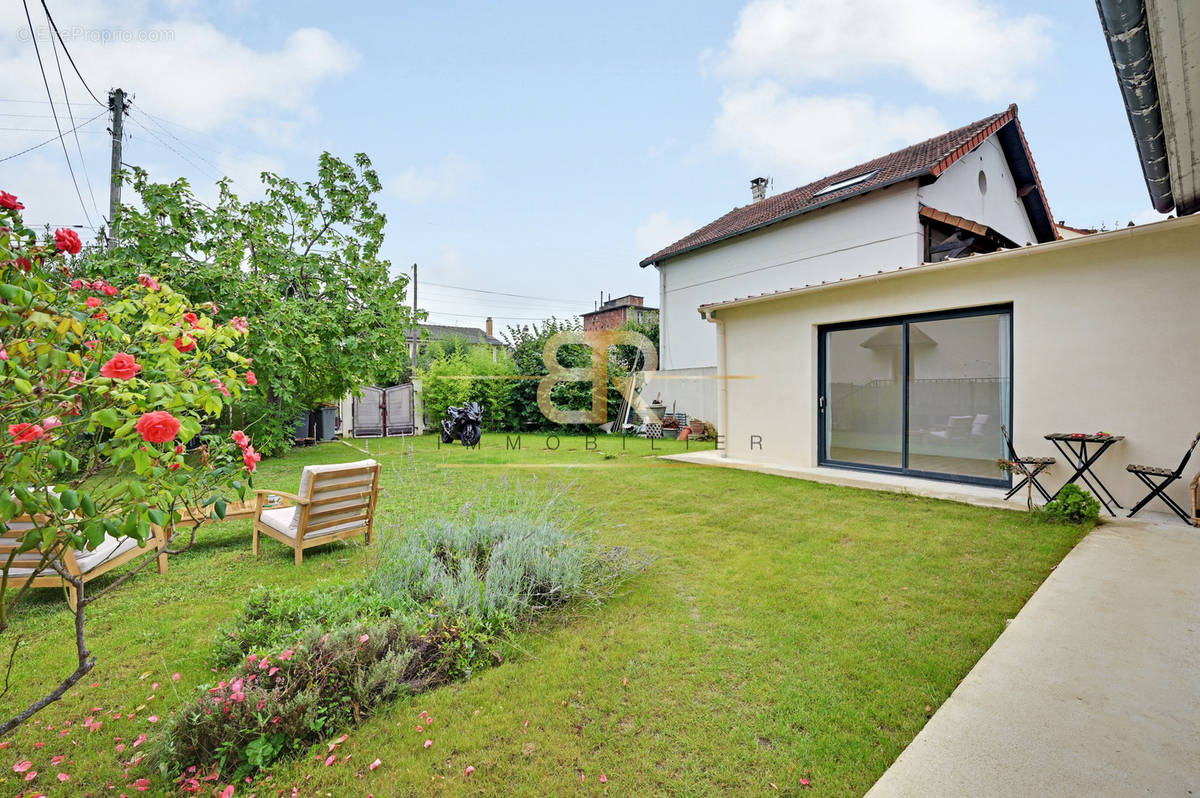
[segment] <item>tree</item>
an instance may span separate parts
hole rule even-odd
[[[63,695],[95,666],[85,636],[85,609],[156,559],[150,551],[132,569],[94,594],[85,594],[83,582],[62,565],[65,550],[94,549],[108,539],[132,539],[144,545],[154,525],[171,529],[183,510],[209,504],[222,514],[227,488],[244,497],[249,482],[239,474],[254,469],[258,453],[243,435],[238,444],[200,435],[203,426],[256,383],[246,356],[239,351],[248,336],[244,319],[217,322],[213,305],[197,304],[146,274],[122,286],[100,279],[72,278],[68,260],[82,248],[75,232],[61,229],[43,245],[22,222],[18,198],[0,190],[0,406],[7,428],[0,431],[0,523],[7,532],[18,522],[30,525],[16,546],[0,554],[0,633],[10,628],[13,608],[28,591],[28,578],[11,575],[18,555],[31,555],[33,575],[56,571],[79,596],[74,611],[76,669],[40,698],[7,720],[0,715],[0,736],[9,732]],[[1,695],[9,690],[20,634],[9,655]],[[166,551],[176,553],[183,539],[172,533]],[[205,450],[188,455],[187,445],[204,439]],[[192,527],[186,545],[196,538]]]
[[[131,179],[143,207],[126,206],[121,209],[120,240],[114,250],[88,257],[86,268],[114,279],[152,270],[195,299],[215,303],[220,318],[253,318],[256,331],[248,350],[265,391],[237,406],[234,416],[256,432],[264,452],[275,453],[288,445],[296,414],[323,402],[333,402],[364,385],[388,380],[408,369],[406,337],[417,321],[405,301],[407,276],[391,277],[389,261],[379,258],[386,220],[373,198],[382,186],[366,155],[358,154],[351,165],[325,152],[319,159],[316,181],[300,182],[268,172],[261,175],[266,191],[263,200],[243,202],[231,191],[228,179],[220,181],[217,204],[211,208],[196,198],[186,180],[157,184],[138,168]]]

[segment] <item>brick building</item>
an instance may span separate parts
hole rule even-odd
[[[593,311],[581,314],[585,331],[614,329],[619,328],[628,322],[651,323],[658,319],[658,308],[644,307],[644,298],[636,295],[627,295],[614,299],[610,298]]]

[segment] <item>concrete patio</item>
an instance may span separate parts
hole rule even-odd
[[[1200,529],[1188,527],[1166,513],[1152,513],[1145,520],[1111,519],[1094,530],[1064,559],[898,759],[869,792],[870,798],[958,796],[1111,796],[1200,794],[1200,551]],[[1000,490],[825,469],[779,468],[725,460],[706,452],[674,456],[670,459],[754,470],[859,487],[907,492],[989,506],[1023,507],[1021,501],[1002,502]]]

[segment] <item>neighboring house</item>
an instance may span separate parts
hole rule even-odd
[[[658,320],[658,309],[644,306],[644,297],[633,295],[628,295],[612,299],[611,294],[609,299],[598,306],[596,310],[581,314],[584,331],[618,329],[628,323],[651,324]]]
[[[1098,233],[1098,229],[1083,228],[1079,228],[1067,225],[1061,221],[1056,222],[1056,228],[1059,238],[1065,240]]]
[[[1053,491],[1071,475],[1071,467],[1045,438],[1046,434],[1110,432],[1124,437],[1095,466],[1096,473],[1125,509],[1147,494],[1147,488],[1124,469],[1133,462],[1174,471],[1200,427],[1200,372],[1194,367],[1200,324],[1196,301],[1200,287],[1200,218],[1199,214],[1021,248],[913,266],[905,259],[885,260],[886,253],[859,274],[801,279],[790,288],[762,293],[739,291],[699,308],[719,343],[719,375],[752,375],[755,379],[722,380],[717,425],[724,437],[721,458],[817,475],[839,469],[1000,486],[1011,484],[996,462],[1009,456],[999,426],[1011,429],[1019,455],[1058,457],[1043,481]],[[1168,146],[1146,164],[1146,183],[1158,210],[1187,214],[1200,208],[1193,176],[1200,168],[1194,119],[1200,119],[1200,77],[1182,68],[1181,41],[1200,46],[1200,6],[1182,3],[1149,15],[1150,34],[1134,54],[1138,30],[1146,37],[1146,8],[1134,1],[1118,15],[1137,24],[1133,30],[1116,29],[1104,19],[1119,77],[1125,87],[1124,65],[1133,57],[1140,62],[1127,99],[1141,158],[1152,139]],[[1167,491],[1178,503],[1190,505],[1186,480],[1198,467],[1194,458],[1190,470]],[[1159,124],[1143,128],[1146,106],[1162,106]],[[1158,70],[1158,95],[1146,97]]]
[[[762,178],[752,183],[753,202],[729,213],[640,262],[658,268],[660,283],[660,373],[669,378],[650,382],[646,390],[679,410],[709,420],[715,418],[717,386],[714,380],[718,355],[716,332],[697,312],[698,306],[725,299],[868,274],[885,267],[906,266],[968,254],[1055,240],[1058,234],[1013,104],[1002,112],[912,146],[841,171],[802,187],[767,198]]]
[[[457,339],[465,341],[469,346],[484,348],[490,351],[493,361],[497,361],[506,348],[505,343],[493,335],[493,320],[489,317],[485,322],[486,329],[446,325],[428,324],[420,324],[421,341],[449,341]],[[419,348],[424,348],[424,343],[418,343]]]

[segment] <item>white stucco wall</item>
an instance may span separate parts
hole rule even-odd
[[[949,168],[933,183],[920,187],[918,194],[921,203],[939,210],[966,218],[991,227],[1021,246],[1037,240],[1022,203],[1017,195],[1017,189],[1008,164],[996,136],[992,136]],[[986,193],[980,192],[979,177],[980,170],[986,175]]]
[[[938,265],[875,280],[849,283],[790,297],[716,311],[726,330],[726,372],[755,375],[757,379],[729,381],[724,433],[729,457],[810,467],[817,465],[817,325],[1008,303],[1013,305],[1013,426],[1017,451],[1024,456],[1058,455],[1045,433],[1103,430],[1127,436],[1103,457],[1097,471],[1126,507],[1142,497],[1146,489],[1123,468],[1131,462],[1174,468],[1200,425],[1200,315],[1195,306],[1200,284],[1200,215],[1018,250],[977,257],[942,268]],[[1185,482],[1200,469],[1199,455],[1170,494],[1190,508]],[[1060,455],[1045,484],[1055,490],[1068,475]],[[786,423],[765,423],[765,408],[787,408]],[[761,449],[750,449],[751,434],[761,436]]]
[[[660,368],[665,371],[716,366],[715,333],[698,313],[699,305],[752,294],[780,290],[917,261],[920,243],[915,180],[825,208],[667,261],[660,266],[660,323],[661,333]]]

